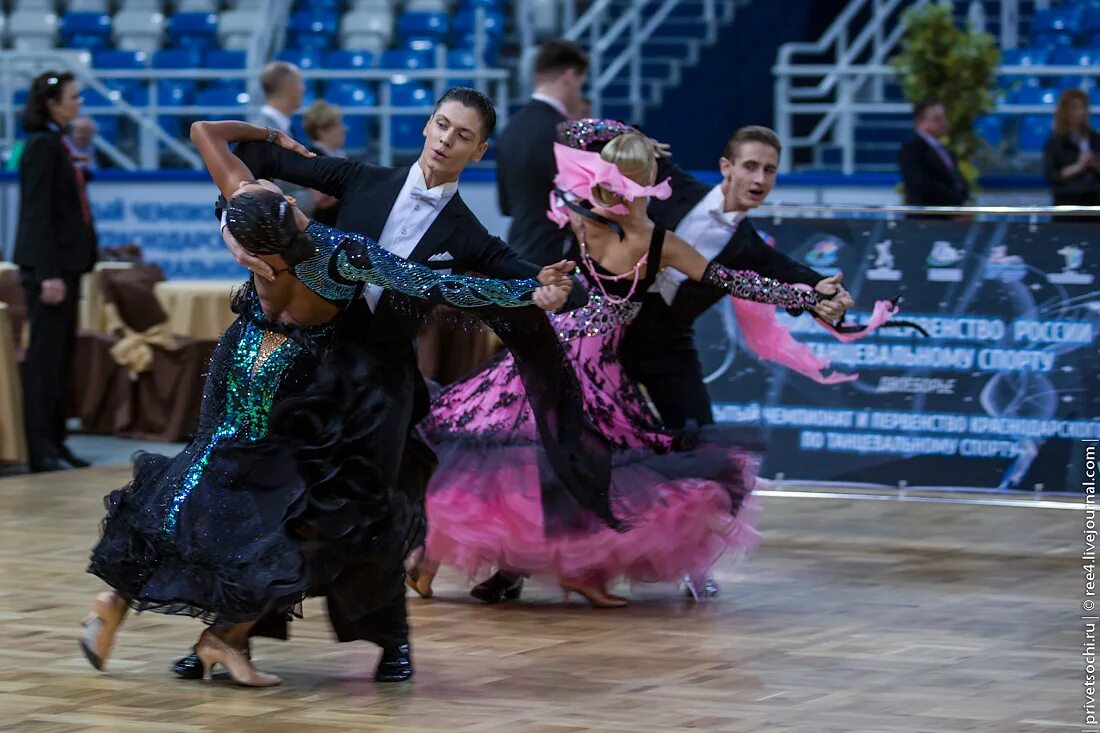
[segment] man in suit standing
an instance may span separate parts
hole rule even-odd
[[[458,179],[464,167],[482,158],[497,118],[492,104],[484,95],[470,88],[453,88],[440,98],[424,129],[425,143],[419,159],[410,167],[390,168],[333,157],[306,158],[269,143],[245,143],[235,151],[257,178],[285,179],[342,200],[337,228],[367,235],[391,252],[444,271],[468,271],[505,279],[536,277],[545,285],[566,279],[573,263],[563,262],[543,268],[519,258],[501,239],[490,235],[465,204],[458,191]],[[384,388],[394,404],[394,423],[383,431],[405,436],[404,450],[393,458],[394,484],[422,499],[434,461],[431,451],[418,439],[413,427],[428,413],[428,389],[417,367],[413,342],[420,322],[401,309],[393,294],[370,285],[342,320],[342,337],[358,340],[387,362]],[[342,580],[342,586],[325,589],[330,619],[340,641],[368,640],[384,649],[375,677],[379,681],[403,681],[412,676],[404,586],[404,567],[395,567],[385,587],[360,587],[353,576]],[[353,619],[343,611],[339,598],[367,592],[386,601],[376,613]],[[237,259],[259,277],[274,278],[274,271],[262,260],[246,253],[223,226],[223,237]],[[193,655],[177,662],[173,669],[181,677],[201,677],[201,665]],[[285,619],[264,620],[264,635],[286,638]],[[580,307],[586,301],[583,289],[574,287],[567,307]]]
[[[534,76],[536,87],[531,99],[509,122],[500,135],[498,146],[498,199],[502,214],[513,217],[508,233],[508,244],[523,258],[542,265],[558,262],[565,253],[568,239],[567,232],[554,225],[546,215],[556,169],[553,150],[558,124],[572,117],[570,111],[581,107],[582,91],[589,63],[587,55],[577,44],[562,40],[551,40],[541,46],[535,60]]]
[[[912,206],[964,206],[969,198],[969,189],[958,168],[958,162],[954,155],[940,140],[948,131],[948,124],[943,104],[937,100],[931,99],[916,103],[913,113],[915,127],[914,136],[904,144],[899,152],[899,166],[905,191],[905,203]]]
[[[266,65],[261,72],[260,82],[265,101],[257,117],[253,122],[258,125],[278,130],[288,137],[293,138],[291,118],[300,108],[303,102],[305,93],[305,84],[300,70],[295,64],[283,61],[275,61]],[[313,216],[316,206],[316,196],[314,191],[285,181],[277,180],[275,182],[286,194],[294,197],[300,209],[308,216]]]

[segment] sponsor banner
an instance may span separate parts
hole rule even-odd
[[[1100,248],[1092,241],[1100,223],[1030,224],[1026,222],[882,221],[814,219],[757,220],[756,226],[778,249],[828,275],[841,270],[858,307],[849,320],[865,321],[875,300],[902,296],[902,318],[919,323],[930,334],[927,339],[910,330],[883,330],[851,345],[834,341],[810,317],[784,317],[799,338],[840,371],[859,373],[858,381],[827,387],[754,357],[740,342],[731,306],[723,302],[700,320],[697,338],[718,420],[724,422],[758,422],[767,428],[772,444],[764,475],[782,473],[790,478],[917,485],[1060,491],[1079,487],[1082,469],[1071,448],[1075,441],[1100,438],[1100,286]]]

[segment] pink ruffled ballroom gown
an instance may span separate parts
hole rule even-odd
[[[630,527],[624,532],[594,522],[570,532],[546,532],[534,416],[513,358],[506,352],[482,370],[435,395],[430,415],[419,425],[423,436],[438,454],[439,465],[428,486],[426,560],[456,567],[473,577],[490,566],[549,577],[574,585],[601,585],[624,577],[636,582],[679,581],[686,576],[702,578],[725,551],[748,549],[755,544],[753,487],[761,448],[753,432],[726,426],[707,426],[674,433],[661,427],[637,386],[624,375],[617,354],[623,330],[640,311],[642,297],[656,277],[657,266],[645,268],[645,262],[660,263],[664,232],[657,229],[647,256],[632,273],[616,278],[588,260],[589,272],[582,271],[592,299],[584,309],[550,317],[579,378],[586,415],[614,448],[610,490],[613,510]]]

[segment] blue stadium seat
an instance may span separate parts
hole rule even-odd
[[[1025,86],[1012,94],[1010,98],[1010,103],[1015,104],[1024,104],[1035,105],[1039,104],[1052,105],[1056,103],[1058,94],[1057,90],[1045,87],[1031,86]]]
[[[98,69],[120,70],[133,69],[143,69],[147,67],[148,59],[147,55],[141,51],[119,50],[101,50],[93,53],[93,66]]]
[[[1051,133],[1052,125],[1052,117],[1048,115],[1030,115],[1022,117],[1019,121],[1017,147],[1020,152],[1036,152],[1041,151]]]
[[[112,30],[111,17],[104,13],[71,12],[63,15],[60,21],[59,29],[63,45],[72,48],[80,48],[95,51],[108,48]]]
[[[485,8],[486,10],[500,12],[503,10],[501,0],[463,0],[460,4],[460,9],[473,9],[479,7]]]
[[[288,26],[288,46],[299,49],[326,50],[332,47],[339,26],[339,16],[330,12],[322,12],[305,11],[292,14]]]
[[[427,39],[441,42],[446,36],[450,25],[447,13],[417,12],[405,12],[398,18],[397,29],[402,39]]]
[[[1052,65],[1061,66],[1088,66],[1100,62],[1100,54],[1097,50],[1091,49],[1057,48],[1050,53],[1048,62]]]
[[[430,68],[434,67],[433,54],[421,51],[391,49],[383,52],[379,61],[379,68],[396,70],[405,69],[410,70]]]
[[[1049,49],[1074,45],[1074,39],[1073,34],[1062,32],[1038,32],[1031,35],[1031,45],[1036,48]]]
[[[196,49],[166,49],[154,53],[152,59],[152,68],[157,69],[190,69],[202,67],[202,53]]]
[[[369,69],[375,67],[375,57],[370,51],[339,50],[329,52],[324,55],[322,64],[323,68],[337,70]]]
[[[1092,87],[1088,90],[1089,102],[1090,106],[1100,106],[1100,87]]]
[[[499,40],[489,36],[485,38],[485,45],[483,59],[486,66],[493,67],[497,66],[499,51]],[[467,34],[456,39],[452,47],[453,50],[474,52],[476,37],[474,34]]]
[[[84,107],[91,108],[99,108],[110,107],[114,104],[112,100],[95,89],[91,88],[86,88],[81,91]]]
[[[470,8],[459,12],[455,17],[454,26],[455,35],[459,37],[476,34],[476,12]],[[503,35],[504,27],[504,15],[499,12],[486,12],[485,17],[484,30],[487,35],[498,39]]]
[[[118,115],[92,115],[98,129],[97,135],[113,145],[117,145],[119,138],[119,134],[121,119]]]
[[[476,68],[476,56],[471,49],[448,50],[446,59],[447,69],[470,70]],[[470,77],[464,77],[459,76],[448,78],[447,85],[451,87],[456,86],[467,86],[471,87],[476,85],[475,80]]]
[[[168,19],[167,28],[168,36],[172,38],[175,46],[182,49],[206,50],[216,45],[217,23],[217,15],[212,13],[192,13],[182,12],[175,14]]]
[[[234,70],[242,70],[246,68],[247,64],[247,52],[242,50],[227,50],[215,49],[207,52],[204,59],[203,66],[207,69]]]
[[[416,51],[428,54],[430,58],[435,59],[437,45],[437,41],[432,38],[411,37],[403,39],[402,50]]]
[[[327,101],[340,106],[349,107],[372,107],[377,105],[377,97],[373,89],[367,83],[350,80],[339,80],[328,83],[326,90],[325,97]]]
[[[299,49],[287,49],[282,51],[275,55],[275,59],[292,63],[304,70],[310,70],[322,67],[322,55],[320,51],[313,49]]]
[[[413,107],[422,107],[426,109],[423,114],[409,115],[393,115],[391,127],[391,144],[394,148],[404,150],[419,149],[423,144],[423,129],[430,109],[434,101],[430,89],[423,84],[412,82],[391,84],[391,102],[394,106]]]
[[[295,12],[319,12],[335,14],[339,14],[344,8],[345,3],[341,0],[297,0],[293,8]]]
[[[165,107],[178,107],[191,105],[194,101],[196,84],[193,80],[160,80],[157,84],[157,94],[158,106]],[[183,117],[171,115],[159,115],[158,124],[170,134],[178,137],[182,136],[184,125]],[[170,53],[163,51],[159,53]]]
[[[990,115],[979,118],[975,122],[975,131],[979,137],[992,147],[997,147],[1003,142],[1004,136],[1004,118],[994,115]]]
[[[1050,8],[1037,11],[1032,17],[1031,28],[1032,33],[1057,31],[1061,32],[1078,33],[1081,29],[1083,12],[1081,7]]]
[[[1001,64],[1005,66],[1027,66],[1042,65],[1048,63],[1049,49],[1027,48],[1016,48],[1014,49],[1005,49],[1002,53],[1002,59]]]
[[[196,105],[220,106],[236,106],[246,104],[248,100],[245,92],[225,86],[219,86],[199,91],[196,95]]]

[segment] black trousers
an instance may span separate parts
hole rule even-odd
[[[710,397],[707,391],[698,352],[693,348],[666,353],[657,358],[638,355],[627,355],[623,360],[623,366],[628,376],[645,387],[665,426],[673,430],[682,428],[691,420],[700,425],[714,424],[714,419]]]
[[[62,277],[66,288],[65,300],[56,306],[41,303],[41,286],[33,271],[22,270],[21,281],[26,294],[30,339],[22,370],[25,430],[30,464],[34,466],[44,461],[59,459],[59,451],[66,437],[67,403],[73,367],[78,319],[80,273],[64,273]]]
[[[409,637],[403,564],[381,570],[365,561],[362,567],[348,566],[329,587],[313,589],[315,594],[325,596],[328,616],[338,640],[344,642],[363,640],[388,649],[407,642]],[[412,427],[427,410],[427,390],[417,368],[411,347],[406,345],[402,348],[388,349],[379,346],[376,355],[387,364],[382,387],[390,398],[385,418],[387,427],[379,432],[392,438],[387,445],[378,447],[381,453],[395,457],[387,464],[392,470],[380,480],[390,481],[420,506],[420,516],[424,517],[424,501],[428,481],[436,465],[435,455],[416,435]],[[264,617],[252,629],[252,636],[288,639],[288,625],[284,615]]]

